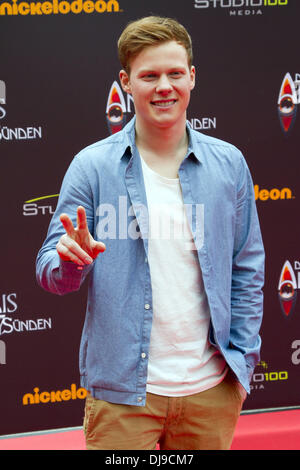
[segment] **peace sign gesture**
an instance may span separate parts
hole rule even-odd
[[[72,222],[67,214],[61,214],[60,219],[66,232],[60,239],[56,246],[57,251],[61,259],[65,261],[71,261],[81,266],[92,263],[95,258],[100,254],[98,253],[105,251],[105,243],[95,241],[91,235],[88,228],[85,209],[80,205],[77,209],[77,226],[75,229]]]

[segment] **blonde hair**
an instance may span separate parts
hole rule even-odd
[[[119,59],[124,70],[128,73],[130,73],[130,61],[138,55],[144,48],[156,45],[160,43],[171,41],[175,41],[183,46],[186,50],[189,67],[191,67],[193,62],[192,41],[190,36],[184,26],[183,26],[175,19],[156,16],[149,16],[129,23],[123,31],[118,41],[118,47]]]

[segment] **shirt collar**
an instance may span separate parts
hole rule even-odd
[[[123,152],[121,152],[120,158],[123,158],[125,156],[131,156],[136,148],[135,139],[135,128],[136,116],[134,116],[128,123],[121,132],[123,133],[123,140],[122,144]],[[186,128],[188,135],[188,146],[187,157],[194,156],[201,164],[200,149],[198,143],[193,131],[189,122],[187,120],[186,124]]]
[[[122,145],[122,151],[120,155],[120,159],[121,159],[126,156],[131,156],[133,153],[133,149],[136,147],[135,142],[135,125],[136,117],[134,116],[126,125],[123,129],[119,134],[123,134]]]
[[[195,132],[191,127],[190,123],[187,120],[186,125],[186,127],[188,135],[188,143],[189,141],[188,147],[187,158],[193,155],[201,164],[201,156],[200,147],[196,138]]]

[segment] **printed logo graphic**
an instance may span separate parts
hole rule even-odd
[[[295,122],[297,113],[297,106],[300,102],[300,74],[296,73],[294,81],[290,73],[286,73],[283,79],[280,90],[277,103],[278,107],[278,113],[281,127],[284,133],[287,134],[291,131]]]
[[[7,141],[19,140],[23,140],[42,139],[42,127],[34,127],[30,126],[26,127],[16,127],[0,126],[0,140]],[[6,105],[6,96],[7,88],[6,83],[2,80],[0,80],[0,119],[3,119],[7,117],[7,113],[6,109],[1,105]]]
[[[3,335],[8,335],[14,333],[21,333],[25,331],[29,331],[31,332],[35,331],[48,329],[52,329],[52,322],[51,318],[46,319],[42,318],[27,319],[21,318],[15,318],[15,313],[18,310],[17,295],[14,291],[13,293],[3,294],[0,298],[0,337]]]
[[[295,308],[297,296],[297,290],[298,286],[296,276],[293,268],[290,262],[286,260],[282,268],[279,280],[278,289],[278,293],[281,309],[285,317],[290,317],[292,314]],[[300,263],[295,260],[294,267],[300,269]],[[299,271],[298,276],[299,277],[300,272]]]
[[[255,200],[266,201],[270,200],[274,201],[281,200],[285,200],[294,199],[295,197],[292,192],[291,188],[285,187],[280,189],[276,188],[267,189],[265,188],[261,188],[259,185],[255,184],[254,186],[254,190]]]
[[[52,202],[58,198],[59,194],[54,194],[52,195],[42,196],[27,200],[25,202],[23,205],[23,215],[26,216],[49,215],[47,214],[53,215],[55,211],[55,203]]]
[[[300,363],[300,340],[298,339],[294,339],[291,345],[291,348],[293,351],[291,355],[291,361],[293,365],[299,365]]]
[[[127,119],[127,113],[134,113],[134,104],[132,96],[128,92],[124,95],[119,83],[115,80],[112,84],[108,96],[106,110],[106,116],[108,127],[109,133],[112,134],[119,132],[126,125]]]
[[[29,405],[50,403],[63,402],[71,400],[81,399],[85,399],[87,395],[86,389],[82,388],[77,388],[77,384],[71,384],[69,389],[60,390],[44,391],[40,391],[39,387],[34,387],[33,392],[35,393],[27,393],[23,395],[22,400],[22,405]]]
[[[194,118],[188,119],[190,125],[192,129],[200,131],[202,131],[210,129],[216,129],[217,124],[216,121],[216,117],[204,117],[200,118]]]
[[[5,117],[6,113],[5,107],[1,106],[6,104],[6,86],[4,81],[0,80],[0,115],[0,119],[3,119]]]
[[[257,391],[264,390],[268,386],[271,381],[273,387],[276,383],[278,384],[284,381],[288,381],[289,378],[287,370],[280,371],[276,370],[269,370],[269,364],[262,360],[258,363],[254,373],[252,377],[250,387],[251,391]]]
[[[4,341],[0,340],[0,365],[5,365],[6,363],[6,345]]]
[[[279,7],[288,5],[288,0],[194,0],[194,7],[199,10],[203,12],[203,9],[223,9],[231,16],[245,16],[262,15],[267,7]]]
[[[107,103],[106,111],[106,115],[109,131],[111,135],[119,131],[125,126],[126,122],[126,113],[127,111],[124,96],[120,87],[117,81],[114,81],[109,92]]]
[[[86,0],[62,1],[54,0],[39,2],[22,2],[18,3],[18,0],[12,0],[12,4],[6,1],[0,4],[0,16],[21,15],[21,16],[32,15],[32,16],[39,15],[55,15],[60,14],[64,15],[72,13],[77,14],[83,13],[87,14],[96,13],[104,13],[119,12],[120,10],[119,2],[116,0]]]

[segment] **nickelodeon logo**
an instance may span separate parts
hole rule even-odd
[[[27,393],[23,396],[22,401],[22,405],[27,405],[51,403],[62,402],[72,400],[81,399],[85,399],[87,395],[87,390],[83,388],[78,388],[77,390],[76,384],[71,384],[70,389],[59,390],[55,391],[46,391],[40,392],[40,390],[37,386],[33,390],[34,393]]]
[[[259,185],[254,185],[254,188],[255,200],[265,201],[270,200],[270,199],[274,201],[278,200],[293,199],[294,197],[290,188],[286,187],[281,189],[273,188],[269,190],[267,189],[260,189]]]
[[[20,15],[24,16],[29,15],[42,15],[63,14],[67,14],[71,13],[75,14],[84,13],[91,14],[89,13],[120,12],[119,2],[116,0],[107,0],[109,1],[99,0],[95,1],[91,0],[75,0],[71,2],[67,1],[60,1],[56,0],[39,2],[23,2],[18,3],[18,0],[12,0],[12,3],[4,2],[0,5],[0,16]]]

